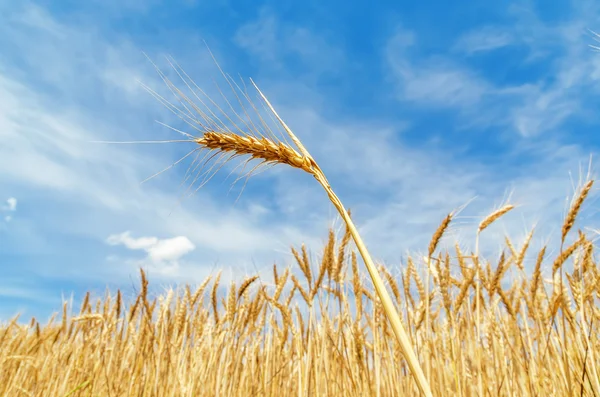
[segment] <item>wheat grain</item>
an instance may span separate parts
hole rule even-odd
[[[526,252],[528,248],[534,232],[533,228],[528,234],[525,239],[525,241],[521,249],[518,254],[515,258],[515,263],[519,270],[524,271],[524,267],[523,263]]]
[[[488,215],[487,217],[483,219],[479,225],[478,229],[478,233],[480,233],[484,230],[491,224],[501,217],[514,208],[514,206],[509,204],[508,204],[497,210]]]
[[[345,232],[340,245],[338,248],[338,254],[334,274],[334,278],[337,283],[342,283],[342,276],[344,272],[344,267],[345,251],[349,243],[351,236],[350,229],[346,226]],[[351,216],[350,210],[348,212],[349,216]]]
[[[219,324],[218,304],[217,299],[217,291],[221,275],[221,272],[219,272],[214,282],[213,287],[211,293],[211,301],[212,305],[215,324]]]
[[[453,215],[452,212],[446,216],[442,222],[438,227],[433,235],[429,245],[428,252],[428,256],[430,257],[432,256],[444,233],[448,227],[452,219]]]
[[[254,159],[260,159],[267,163],[276,163],[285,164],[302,170],[311,174],[315,173],[314,166],[314,161],[310,158],[305,157],[299,154],[296,150],[282,142],[276,143],[266,138],[257,138],[250,135],[241,136],[236,134],[216,131],[205,131],[202,137],[193,140],[196,144],[207,149],[226,153],[231,152],[234,157],[247,155]]]
[[[575,251],[583,242],[581,238],[580,238],[558,255],[553,264],[552,269],[552,276],[561,268],[564,263]]]
[[[561,241],[564,243],[566,236],[573,226],[576,218],[580,210],[582,205],[589,193],[592,187],[594,182],[593,180],[589,180],[583,187],[577,197],[574,201],[566,217],[562,227],[561,234]]]
[[[309,286],[312,281],[312,272],[309,264],[308,261],[306,261],[304,257],[301,258],[298,252],[293,248],[292,249],[292,253],[294,256],[300,268],[307,280],[309,284]],[[305,252],[305,248],[303,245],[303,253]],[[277,276],[275,282],[276,284],[277,282]]]
[[[190,304],[190,308],[191,308],[195,307],[199,299],[203,294],[209,282],[210,282],[211,276],[208,276],[201,284],[197,289],[191,299]]]
[[[258,279],[258,276],[251,276],[253,277],[246,278],[242,283],[240,286],[237,297],[238,301],[246,291],[251,285],[253,283]]]

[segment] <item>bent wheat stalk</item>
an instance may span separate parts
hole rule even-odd
[[[254,83],[252,83],[270,109],[293,141],[303,154],[304,161],[295,160],[299,163],[306,164],[311,164],[311,168],[298,167],[312,174],[325,190],[331,202],[336,208],[347,226],[364,261],[377,293],[383,305],[387,317],[391,324],[396,337],[399,341],[412,373],[415,377],[421,393],[427,396],[433,396],[422,369],[414,352],[409,338],[401,323],[401,321],[392,301],[365,245],[362,240],[347,211],[340,200],[332,189],[323,172],[306,149],[285,123],[279,116],[267,99]]]
[[[239,156],[248,156],[252,159],[262,160],[262,163],[278,164],[286,164],[304,171],[312,175],[326,191],[330,200],[336,208],[347,227],[364,261],[377,293],[411,371],[422,394],[428,397],[432,397],[432,392],[418,361],[407,333],[402,325],[400,318],[368,251],[342,202],[333,191],[324,173],[300,141],[286,124],[279,116],[271,104],[252,80],[253,85],[268,108],[285,131],[299,151],[274,137],[254,136],[238,128],[239,133],[234,133],[224,127],[224,123],[216,123],[212,111],[210,116],[202,111],[161,73],[161,75],[174,94],[179,97],[185,111],[176,108],[155,93],[152,93],[195,129],[203,131],[202,137],[190,139],[202,148],[218,153],[231,155],[226,161]],[[192,108],[202,119],[195,119],[189,122],[192,117]],[[259,131],[254,125],[250,126],[247,122],[239,118],[251,130]]]

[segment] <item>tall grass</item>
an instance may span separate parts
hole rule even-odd
[[[182,132],[195,147],[188,155],[204,149],[210,158],[226,162],[243,155],[266,164],[286,164],[311,174],[324,189],[347,226],[340,242],[331,230],[320,263],[312,263],[305,248],[291,250],[299,266],[285,269],[273,268],[273,279],[268,281],[255,276],[228,286],[225,296],[219,293],[219,275],[193,289],[189,285],[156,298],[149,297],[147,276],[141,271],[141,293],[127,308],[120,291],[93,302],[88,293],[77,316],[70,316],[65,302],[61,321],[42,326],[33,318],[29,326],[18,325],[16,318],[0,329],[0,391],[1,395],[72,396],[206,396],[291,395],[374,396],[435,395],[481,396],[600,395],[599,361],[600,339],[596,324],[599,318],[600,271],[593,255],[594,244],[582,231],[571,245],[562,248],[551,264],[552,278],[548,284],[541,276],[546,247],[539,252],[533,274],[527,277],[524,266],[531,233],[518,251],[509,239],[495,268],[479,254],[479,238],[488,226],[513,208],[510,204],[487,216],[478,227],[475,253],[467,256],[459,250],[436,253],[438,244],[452,221],[453,213],[444,219],[432,237],[426,258],[419,262],[409,258],[399,278],[373,262],[350,217],[314,159],[257,88],[264,107],[292,141],[276,138],[246,92],[227,79],[238,101],[237,123],[218,107],[228,122],[223,122],[201,97],[202,93],[179,67],[174,68],[192,93],[194,101],[160,73],[179,102],[179,108],[151,90],[160,101],[201,134],[200,138]],[[562,244],[571,231],[580,208],[593,184],[590,180],[575,199],[562,228]],[[372,280],[366,283],[355,252],[348,247],[352,238]],[[509,269],[518,272],[514,282],[507,288],[502,281]],[[563,271],[568,259],[574,262],[571,273]],[[249,113],[260,115],[254,122]],[[249,101],[245,106],[239,94]]]

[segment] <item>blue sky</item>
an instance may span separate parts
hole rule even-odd
[[[139,183],[167,166],[191,149],[187,145],[106,145],[89,142],[178,139],[179,135],[155,122],[180,125],[139,83],[164,91],[164,85],[144,53],[171,76],[165,56],[170,54],[211,97],[220,98],[215,83],[224,84],[204,42],[208,45],[225,72],[254,80],[325,171],[332,185],[353,216],[374,257],[395,269],[408,251],[424,251],[432,233],[447,213],[465,205],[445,244],[473,248],[474,231],[481,217],[508,201],[519,207],[485,234],[481,247],[497,256],[505,234],[520,242],[534,224],[538,227],[533,247],[556,240],[568,200],[592,159],[592,177],[599,144],[600,55],[589,46],[599,44],[591,31],[600,31],[600,5],[594,1],[514,2],[508,4],[477,1],[460,4],[444,2],[281,2],[96,0],[92,1],[2,1],[0,5],[0,316],[4,320],[17,313],[44,318],[60,308],[62,297],[79,300],[87,289],[101,294],[107,288],[133,293],[140,265],[148,269],[151,283],[159,290],[169,285],[197,282],[223,268],[225,281],[290,263],[289,245],[307,244],[317,258],[330,226],[341,227],[336,213],[315,181],[298,170],[276,167],[250,179],[238,201],[242,183],[233,185],[226,169],[190,198],[181,183],[188,166],[184,163],[143,184]],[[594,192],[579,220],[592,228],[598,217]]]

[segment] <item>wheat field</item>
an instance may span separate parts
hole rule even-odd
[[[120,291],[100,297],[86,295],[76,316],[68,304],[44,326],[34,318],[25,326],[15,318],[0,327],[0,396],[418,396],[600,396],[600,308],[600,269],[594,255],[594,240],[573,226],[594,181],[583,184],[573,201],[561,228],[561,246],[532,252],[529,247],[534,230],[521,243],[506,239],[500,260],[489,261],[479,253],[479,237],[490,225],[515,208],[507,204],[480,221],[473,252],[462,252],[459,246],[442,252],[439,243],[455,218],[451,212],[434,232],[425,257],[409,257],[396,275],[372,260],[348,213],[330,186],[321,168],[258,90],[267,109],[291,139],[294,146],[242,118],[238,132],[198,106],[199,95],[193,101],[161,74],[171,91],[180,99],[178,108],[154,92],[158,99],[202,135],[190,136],[185,141],[229,161],[242,155],[269,164],[287,165],[311,174],[323,188],[347,227],[339,237],[332,230],[318,261],[313,259],[304,245],[291,249],[297,265],[283,269],[274,265],[270,279],[256,275],[236,284],[220,285],[220,272],[197,286],[183,286],[158,297],[149,295],[147,275],[141,270],[141,291],[135,300],[126,303]],[[536,259],[532,272],[525,268],[525,257]],[[195,87],[180,70],[187,89]],[[545,252],[556,248],[552,258]]]
[[[348,249],[349,235],[336,239],[332,231],[319,263],[310,263],[306,248],[292,249],[298,268],[273,268],[272,280],[249,277],[239,285],[224,286],[228,293],[219,300],[219,274],[195,287],[188,286],[152,299],[148,296],[148,281],[141,271],[141,292],[135,301],[126,306],[120,292],[93,301],[88,294],[76,316],[69,316],[66,302],[61,318],[44,325],[33,319],[27,327],[14,320],[0,328],[0,394],[4,396],[316,396],[411,396],[419,393],[381,306],[360,270],[356,253]],[[506,250],[497,264],[457,251],[432,254],[432,286],[428,292],[417,265],[425,262],[409,259],[400,277],[393,277],[384,267],[380,268],[425,370],[434,396],[545,396],[598,395],[600,354],[599,311],[600,273],[592,242],[582,235],[555,258],[545,257],[546,248],[535,254],[537,259],[533,274],[523,272],[523,260],[527,253],[529,238],[519,247],[507,241]],[[514,271],[521,276],[508,288],[501,287],[504,273]],[[547,282],[541,275],[543,269],[551,267],[555,277]],[[570,257],[572,270],[559,276]],[[429,250],[442,235],[436,232]]]

